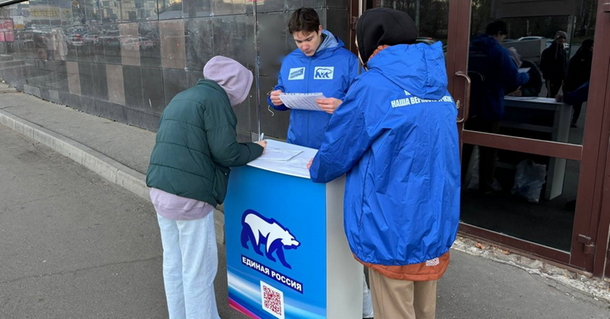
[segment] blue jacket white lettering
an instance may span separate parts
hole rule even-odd
[[[313,182],[327,182],[347,173],[344,207],[344,225],[349,244],[353,253],[364,262],[385,265],[404,265],[420,263],[440,256],[449,250],[456,237],[460,205],[460,173],[459,146],[456,122],[457,112],[455,103],[448,92],[444,58],[441,43],[434,44],[396,45],[381,51],[368,62],[369,70],[355,79],[343,103],[332,116],[320,149],[313,161],[310,171]]]
[[[297,48],[284,59],[278,78],[278,83],[274,89],[287,93],[312,93],[321,92],[327,97],[332,97],[343,100],[351,83],[358,74],[358,58],[344,47],[344,43],[327,30],[322,30],[326,37],[314,56],[308,57]],[[290,120],[286,142],[316,149],[320,147],[329,120],[331,115],[325,112],[300,110],[291,110]],[[269,97],[268,102],[270,106],[278,110],[289,110],[284,105],[274,106]]]

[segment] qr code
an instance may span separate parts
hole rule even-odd
[[[262,308],[277,318],[284,319],[284,299],[283,292],[261,281],[260,284],[261,286]]]

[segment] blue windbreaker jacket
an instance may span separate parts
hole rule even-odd
[[[278,83],[274,89],[287,93],[314,93],[321,92],[327,97],[332,97],[343,100],[351,83],[358,74],[358,58],[344,47],[344,43],[330,32],[323,30],[326,38],[314,56],[308,57],[297,48],[287,56],[283,62],[278,78]],[[331,114],[319,111],[291,110],[290,120],[286,142],[317,149],[321,145]],[[284,105],[274,106],[269,97],[268,104],[278,110],[289,110]]]
[[[508,51],[503,47],[494,38],[487,34],[482,34],[471,41],[469,49],[469,65],[468,63],[469,74],[472,79],[473,75],[469,72],[476,72],[485,80],[477,84],[473,81],[473,88],[471,92],[470,117],[473,118],[477,116],[489,121],[497,121],[504,118],[504,95],[511,92],[504,92],[509,87],[517,87],[526,84],[529,80],[529,75],[526,73],[519,73],[516,65],[511,58]]]
[[[327,182],[347,173],[344,207],[344,225],[351,251],[363,262],[385,265],[404,265],[420,263],[440,256],[449,250],[455,239],[459,218],[460,196],[460,168],[456,105],[446,89],[447,81],[443,51],[440,42],[435,44],[397,45],[381,51],[368,62],[369,70],[358,77],[351,86],[344,102],[332,116],[323,143],[310,168],[311,179],[315,182]]]

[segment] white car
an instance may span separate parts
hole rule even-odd
[[[545,44],[547,49],[552,43],[553,41],[553,39],[547,38],[540,36],[525,36],[527,37],[522,37],[516,40],[518,41],[537,40],[545,39]],[[570,46],[571,45],[567,42],[565,42],[564,45],[564,49],[568,50]]]
[[[124,38],[122,39],[121,40],[121,45],[123,49],[128,50],[139,50],[140,45],[139,40],[138,38]]]
[[[521,37],[516,40],[518,41],[522,41],[533,40],[537,40],[546,39],[545,37],[539,36],[528,36],[524,37]]]

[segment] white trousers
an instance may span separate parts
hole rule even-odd
[[[366,280],[363,276],[363,312],[362,317],[365,318],[372,318],[374,317],[374,313],[372,301],[371,292],[367,285]]]
[[[173,220],[167,219],[157,214],[161,235],[163,250],[163,276],[168,309],[170,319],[219,319],[214,290],[214,279],[217,273],[218,261],[213,212],[209,212],[204,218],[193,220]]]

